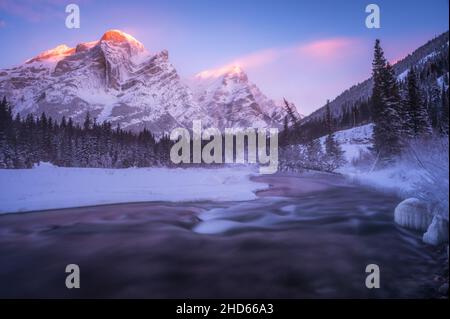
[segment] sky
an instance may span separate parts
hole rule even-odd
[[[202,71],[219,69],[229,65],[239,65],[267,96],[279,101],[284,97],[295,103],[300,113],[307,115],[324,104],[327,99],[333,99],[346,89],[370,77],[373,42],[380,37],[388,61],[395,62],[432,38],[448,30],[449,22],[449,0],[408,1],[404,0],[308,0],[229,0],[225,1],[213,0],[128,1],[56,0],[0,0],[0,68],[6,68],[19,64],[43,51],[64,43],[72,47],[79,43],[98,40],[107,29],[119,29],[137,38],[150,52],[169,51],[169,58],[182,78],[189,78]],[[65,6],[70,3],[76,3],[80,9],[80,29],[68,29],[65,25]],[[380,8],[381,27],[377,29],[368,29],[365,24],[366,15],[365,8],[369,3],[376,3]]]

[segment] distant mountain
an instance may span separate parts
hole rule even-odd
[[[394,70],[399,80],[405,79],[409,68],[412,66],[418,67],[420,73],[426,63],[435,58],[441,56],[448,61],[449,35],[448,31],[431,40],[424,45],[415,50],[415,51],[393,65]],[[371,77],[363,82],[353,86],[342,93],[330,102],[330,108],[333,115],[336,118],[342,117],[343,113],[354,107],[356,103],[366,100],[371,96],[373,83]],[[303,119],[303,123],[323,118],[325,115],[325,105],[312,113]],[[437,80],[438,82],[442,82],[442,78]],[[448,64],[447,66],[447,77],[448,75]]]
[[[63,116],[70,117],[76,122],[81,123],[88,112],[100,122],[107,120],[114,125],[120,124],[121,128],[138,132],[145,127],[157,135],[167,133],[175,127],[181,126],[190,128],[193,120],[202,120],[203,126],[228,127],[254,127],[281,126],[285,110],[263,95],[255,85],[250,83],[242,70],[230,70],[217,77],[196,76],[195,96],[192,91],[180,78],[177,72],[169,60],[167,50],[151,55],[140,42],[131,36],[119,30],[109,30],[99,40],[80,44],[73,48],[63,45],[44,52],[20,65],[9,69],[0,70],[0,96],[6,96],[14,107],[14,113],[39,115],[43,112],[59,121]]]
[[[193,90],[195,99],[208,114],[217,120],[216,126],[220,127],[279,127],[287,114],[284,106],[280,103],[278,104],[264,95],[257,86],[249,81],[246,73],[238,66],[231,66],[215,71],[205,71],[198,74],[190,82],[190,86]]]

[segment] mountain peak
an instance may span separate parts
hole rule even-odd
[[[120,42],[132,40],[130,41],[137,41],[135,38],[128,34],[124,32],[117,29],[110,29],[104,33],[100,40],[107,41]]]
[[[106,41],[116,43],[130,43],[137,47],[138,47],[142,49],[145,47],[139,41],[132,36],[122,31],[116,29],[113,29],[106,31],[101,38],[100,41]]]
[[[246,75],[243,69],[239,65],[231,64],[233,65],[228,65],[221,68],[202,71],[196,75],[196,78],[202,79],[206,79],[217,78],[225,76],[246,76]]]

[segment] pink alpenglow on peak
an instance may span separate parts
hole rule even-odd
[[[206,70],[199,73],[194,77],[201,79],[216,78],[220,77],[224,75],[238,75],[245,74],[245,73],[242,68],[238,65],[228,65],[221,68],[215,69]]]
[[[59,60],[74,53],[76,49],[72,48],[71,48],[64,44],[61,44],[52,49],[44,51],[35,57],[26,61],[26,63],[31,63],[36,61],[51,60]]]
[[[69,56],[73,54],[85,51],[97,45],[103,41],[111,44],[116,45],[129,44],[133,54],[140,54],[146,52],[144,45],[132,36],[122,31],[116,29],[112,29],[105,32],[102,36],[99,41],[94,41],[81,43],[72,48],[64,44],[59,45],[54,48],[45,51],[41,53],[35,57],[28,60],[24,63],[42,62],[41,61],[57,62],[65,57]]]
[[[141,43],[136,39],[132,36],[122,31],[116,29],[113,29],[106,31],[101,38],[100,41],[106,41],[116,43],[121,43],[126,42],[131,44],[139,48],[144,49],[144,47],[142,43]]]

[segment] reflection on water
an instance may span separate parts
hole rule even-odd
[[[157,297],[200,298],[227,297],[308,298],[433,297],[434,291],[429,279],[439,271],[437,252],[421,243],[419,234],[397,227],[393,222],[393,211],[398,198],[347,184],[337,177],[332,179],[319,176],[307,178],[273,176],[264,181],[274,184],[273,189],[261,193],[259,200],[231,203],[198,202],[194,203],[171,203],[159,202],[113,205],[24,214],[0,215],[0,297]],[[79,264],[81,271],[81,289],[65,289],[65,266],[71,263]],[[365,266],[371,263],[379,264],[381,271],[381,288],[369,290],[365,286]]]

